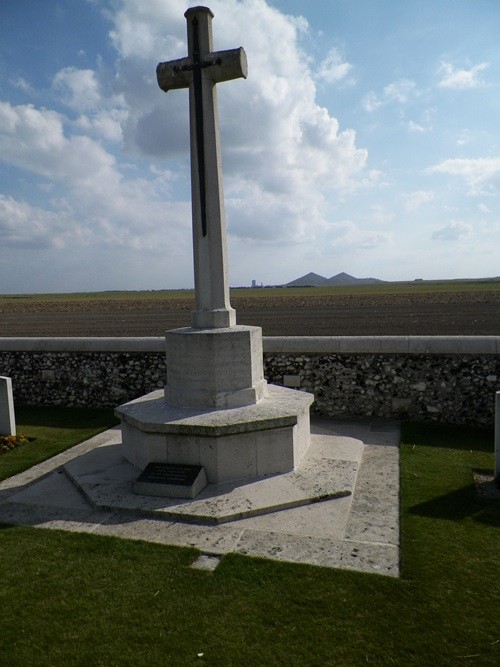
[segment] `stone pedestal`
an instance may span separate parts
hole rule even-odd
[[[295,468],[308,448],[310,439],[309,409],[314,399],[311,394],[266,384],[263,375],[261,328],[235,325],[228,328],[206,330],[185,328],[167,332],[167,385],[164,391],[159,390],[120,406],[115,412],[122,422],[123,453],[126,459],[142,471],[150,462],[204,466],[208,483],[214,484],[263,477],[291,471]]]
[[[235,326],[229,328],[207,329],[183,328],[169,331],[166,335],[167,353],[167,385],[164,392],[168,403],[173,406],[201,408],[231,408],[255,404],[267,394],[267,384],[263,377],[261,328],[249,326]]]

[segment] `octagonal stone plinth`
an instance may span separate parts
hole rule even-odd
[[[256,404],[237,408],[208,410],[173,406],[166,399],[162,391],[158,390],[121,406],[114,411],[122,423],[122,444],[125,458],[141,470],[151,461],[199,465],[204,466],[208,483],[218,483],[262,477],[292,471],[309,447],[310,435],[309,409],[315,397],[307,393],[269,385],[267,396]]]

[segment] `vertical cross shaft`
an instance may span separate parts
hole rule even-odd
[[[242,48],[218,52],[212,52],[212,13],[207,7],[196,7],[186,10],[188,41],[188,58],[159,64],[157,70],[158,82],[163,91],[189,86],[191,174],[194,264],[196,307],[192,314],[192,327],[197,328],[214,328],[235,326],[236,315],[230,304],[227,271],[227,249],[220,140],[217,103],[216,83],[246,75],[246,57]]]

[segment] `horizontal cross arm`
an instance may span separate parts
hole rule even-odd
[[[238,78],[247,78],[248,72],[247,59],[246,54],[243,48],[239,48],[215,52],[209,55],[214,58],[214,66],[209,69],[209,76],[217,83]]]
[[[247,76],[247,60],[244,48],[240,48],[210,53],[203,56],[198,63],[194,63],[193,59],[189,57],[158,64],[156,72],[159,87],[165,92],[176,89],[188,87],[192,79],[192,73],[195,67],[200,67],[203,71],[205,76],[217,83]]]
[[[165,93],[170,90],[188,87],[192,79],[192,60],[188,57],[163,63],[159,63],[156,70],[158,85]]]

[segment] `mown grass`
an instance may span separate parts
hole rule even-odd
[[[6,453],[0,455],[0,480],[7,478],[49,458],[70,447],[81,442],[118,423],[111,409],[75,408],[39,407],[16,407],[16,432],[26,435],[30,441]]]
[[[372,575],[231,556],[224,558],[214,574],[189,569],[196,551],[125,540],[20,527],[5,527],[0,533],[2,584],[0,591],[0,665],[319,665],[497,665],[500,657],[500,629],[498,623],[498,501],[481,499],[474,491],[471,468],[492,468],[492,432],[427,424],[405,424],[403,431],[402,460],[402,511],[403,577],[398,580]]]

